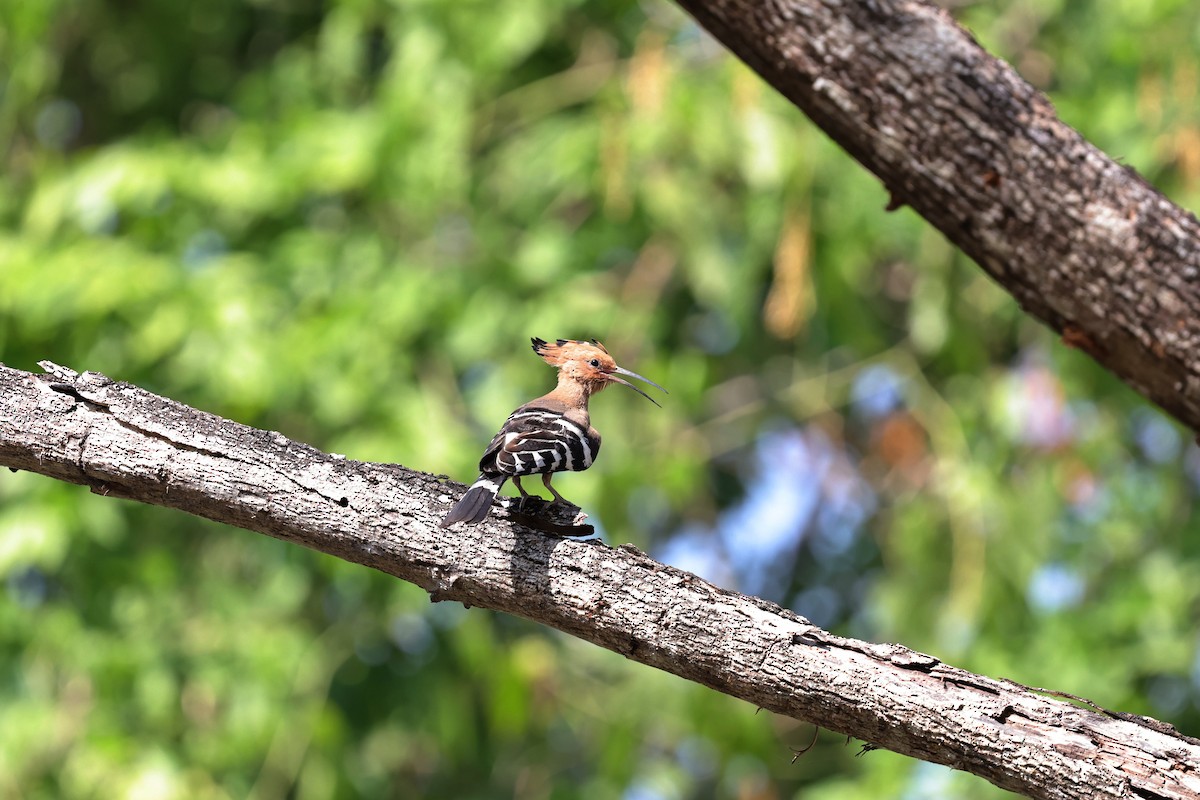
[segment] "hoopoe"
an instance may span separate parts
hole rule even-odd
[[[512,479],[524,503],[530,496],[521,485],[520,478],[541,473],[543,483],[558,503],[571,504],[550,484],[553,473],[563,471],[580,471],[591,467],[601,446],[601,435],[590,425],[588,399],[612,382],[627,386],[658,405],[656,401],[638,387],[618,376],[623,375],[638,379],[666,393],[665,389],[646,378],[620,367],[598,341],[557,340],[553,345],[539,338],[531,338],[533,352],[558,370],[557,387],[547,394],[521,406],[511,414],[488,446],[479,463],[480,475],[460,500],[440,523],[443,528],[460,521],[475,525],[486,518],[496,495],[507,480]]]

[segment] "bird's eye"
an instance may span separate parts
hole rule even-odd
[[[588,362],[591,367],[596,368],[600,368],[600,362],[596,359],[592,359]]]

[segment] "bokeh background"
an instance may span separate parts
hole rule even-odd
[[[663,410],[620,388],[592,404],[606,449],[590,473],[560,478],[561,490],[588,510],[610,544],[628,542],[727,587],[762,595],[848,636],[903,643],[971,670],[1083,695],[1111,708],[1151,715],[1200,736],[1200,525],[1192,511],[1200,479],[1200,454],[1182,429],[1041,327],[909,209],[886,214],[887,193],[813,126],[665,0],[626,1],[0,0],[0,361],[28,370],[41,358],[127,380],[197,407],[357,458],[471,479],[479,451],[511,408],[550,387],[553,373],[528,350],[528,337],[600,337],[621,362],[672,390]],[[740,798],[987,798],[1006,794],[977,779],[825,734],[793,764],[814,730],[512,617],[430,601],[417,587],[274,540],[22,473],[0,476],[0,798]],[[1188,207],[1200,202],[1200,5],[1186,0],[1016,0],[955,8],[984,44],[1049,94],[1066,120]]]

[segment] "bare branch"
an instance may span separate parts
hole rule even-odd
[[[1087,353],[1193,430],[1200,430],[1200,225],[1192,214],[1171,203],[1131,169],[1116,163],[1057,117],[1049,101],[1005,63],[989,55],[945,11],[924,0],[867,0],[849,3],[826,0],[677,0],[678,4],[882,180],[890,195],[889,208],[910,205],[985,269],[1026,310],[1062,334],[1064,342]]]
[[[396,465],[363,463],[328,454],[275,433],[249,428],[90,372],[80,375],[45,364],[54,374],[41,376],[0,366],[0,464],[88,486],[95,493],[165,506],[286,540],[377,569],[424,587],[433,598],[514,613],[775,712],[911,756],[975,773],[999,786],[1039,798],[1200,797],[1200,743],[1155,720],[1072,705],[1011,682],[975,675],[895,644],[873,644],[832,635],[773,603],[721,589],[689,573],[656,562],[635,548],[552,537],[497,518],[464,530],[444,530],[437,523],[462,485]]]

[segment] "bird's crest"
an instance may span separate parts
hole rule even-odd
[[[571,360],[577,360],[586,361],[593,357],[606,357],[611,363],[611,357],[605,347],[596,340],[575,340],[559,339],[553,344],[539,338],[531,337],[532,350],[550,365],[558,367]]]

